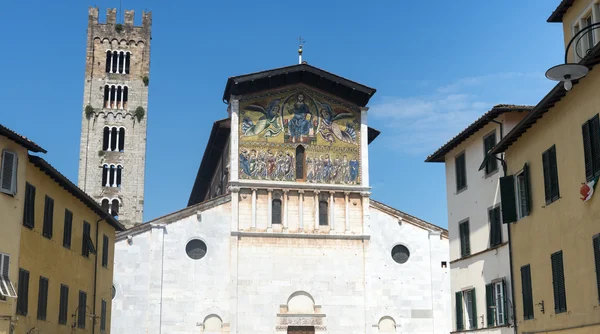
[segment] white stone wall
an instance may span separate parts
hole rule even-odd
[[[487,327],[486,300],[486,294],[485,285],[491,283],[494,279],[505,278],[507,290],[504,295],[512,301],[510,286],[510,270],[507,244],[496,250],[490,250],[490,230],[488,214],[488,209],[500,204],[499,177],[503,176],[502,165],[498,160],[498,172],[486,177],[484,170],[478,170],[484,158],[483,138],[494,131],[496,132],[496,140],[500,141],[500,132],[498,124],[491,122],[485,126],[455,148],[446,155],[446,184],[448,207],[448,225],[450,242],[451,294],[452,301],[450,314],[452,323],[452,329],[456,329],[455,293],[466,289],[475,288],[478,317],[483,316],[485,325],[481,326],[481,318],[478,319],[478,328]],[[456,193],[455,156],[465,151],[467,176],[467,189]],[[470,251],[473,256],[466,259],[461,259],[460,248],[459,223],[469,218],[470,246]],[[503,123],[503,135],[507,134],[526,114],[512,111],[501,115],[496,120]],[[502,243],[508,243],[508,230],[506,225],[502,225]],[[489,333],[512,333],[512,329],[508,328],[491,329]],[[507,305],[510,309],[511,302]]]
[[[369,223],[372,233],[369,237],[353,232],[345,233],[343,223],[338,234],[290,231],[285,233],[267,232],[262,218],[257,223],[261,231],[248,229],[252,211],[244,208],[251,197],[251,190],[243,200],[243,190],[240,197],[240,231],[230,224],[233,201],[202,211],[200,222],[193,210],[165,225],[150,228],[143,226],[131,230],[131,245],[125,238],[116,244],[115,277],[117,295],[113,302],[112,333],[201,333],[205,318],[215,315],[222,319],[222,333],[276,333],[278,328],[294,317],[288,313],[286,304],[293,293],[302,291],[314,298],[314,313],[301,318],[317,323],[317,333],[378,333],[377,325],[382,317],[391,317],[397,323],[397,333],[449,333],[449,299],[447,269],[441,269],[440,260],[448,260],[447,239],[424,228],[405,222],[401,225],[393,214],[371,207]],[[185,245],[191,238],[201,238],[208,246],[207,256],[197,261],[189,259],[185,252]],[[391,248],[400,242],[412,250],[408,263],[399,264],[391,259]],[[263,217],[268,206],[259,204],[257,217]],[[352,210],[362,213],[359,196],[354,206]],[[259,202],[265,194],[258,190]],[[345,209],[336,205],[336,211]],[[146,231],[136,232],[143,227]]]

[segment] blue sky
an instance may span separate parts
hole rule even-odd
[[[153,11],[153,33],[149,93],[145,221],[182,208],[186,205],[212,124],[216,120],[226,117],[226,106],[220,100],[228,77],[297,63],[297,36],[302,35],[306,40],[304,58],[310,64],[378,89],[370,104],[370,125],[383,134],[369,147],[373,198],[443,227],[447,226],[444,164],[423,163],[424,158],[496,103],[536,104],[554,85],[543,77],[546,69],[561,62],[564,52],[561,25],[545,21],[560,0],[450,1],[266,1],[192,1],[124,0],[122,8],[136,10],[136,24],[140,23],[142,9]],[[120,7],[117,0],[75,1],[28,0],[4,2],[0,14],[1,45],[0,122],[34,140],[49,151],[45,158],[73,181],[77,182],[85,62],[87,7],[97,5],[104,21],[105,8]]]

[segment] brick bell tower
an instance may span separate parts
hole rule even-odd
[[[89,11],[87,34],[86,68],[85,73],[78,181],[79,186],[128,228],[140,223],[143,219],[145,166],[148,93],[149,78],[152,13],[142,12],[142,26],[134,26],[134,11],[125,10],[123,22],[117,23],[117,9],[107,9],[106,23],[100,23],[98,19],[98,8],[91,7]]]

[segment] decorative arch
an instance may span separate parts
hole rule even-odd
[[[380,333],[395,333],[396,331],[396,323],[394,319],[390,316],[383,316],[379,321],[377,325],[378,331]]]
[[[293,326],[314,326],[316,333],[324,333],[327,331],[325,314],[322,313],[320,305],[316,305],[315,300],[311,294],[303,290],[298,290],[289,295],[285,304],[280,306],[280,311],[277,315],[277,322],[276,331],[287,331],[288,327]]]
[[[289,313],[306,314],[310,314],[314,313],[314,309],[315,303],[314,298],[308,293],[304,291],[297,291],[292,294],[288,299],[287,304]]]
[[[223,323],[222,318],[215,314],[211,314],[211,315],[206,316],[203,322],[203,327],[205,332],[220,332],[222,329],[222,325]]]

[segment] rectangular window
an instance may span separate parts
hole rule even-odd
[[[79,300],[77,312],[77,324],[78,328],[85,329],[86,323],[86,311],[87,295],[84,291],[79,291]]]
[[[587,182],[600,175],[600,119],[598,114],[597,114],[582,125],[582,133],[584,150],[585,170]]]
[[[587,49],[589,50],[593,48],[595,44],[594,31],[595,30],[592,30],[585,33],[587,36]],[[584,19],[584,20],[586,27],[587,27],[593,24],[592,15],[590,12],[590,15]]]
[[[463,311],[462,292],[458,291],[460,292],[456,292],[455,297],[456,301],[455,306],[457,331],[464,330],[464,320]]]
[[[501,215],[500,206],[498,206],[489,210],[488,211],[488,215],[490,227],[490,247],[498,245],[502,243],[502,228]]]
[[[108,236],[104,235],[103,236],[103,245],[102,262],[102,266],[106,268],[108,267],[108,261],[109,255],[108,257],[109,247],[109,240]]]
[[[566,295],[564,273],[562,250],[551,255],[552,271],[553,288],[554,294],[554,299],[555,313],[567,312]]]
[[[459,224],[459,228],[461,247],[461,257],[465,257],[470,255],[471,254],[470,249],[470,244],[469,225],[469,221],[466,221]]]
[[[40,276],[39,284],[38,297],[38,304],[37,319],[40,320],[46,320],[47,309],[48,287],[48,279],[44,277]]]
[[[461,191],[467,187],[467,181],[466,168],[465,153],[463,152],[455,158],[455,164],[456,180],[457,192]]]
[[[475,289],[463,291],[463,298],[465,302],[465,307],[467,318],[468,329],[477,329],[477,321],[476,300]]]
[[[17,307],[17,314],[26,316],[28,313],[28,298],[29,276],[29,271],[25,270],[21,268],[19,271],[18,292]]]
[[[521,277],[522,293],[523,305],[524,319],[526,320],[534,318],[534,309],[532,291],[532,283],[531,276],[530,265],[526,265],[521,267]]]
[[[89,257],[90,252],[94,254],[96,253],[94,246],[91,240],[91,227],[89,223],[85,221],[84,221],[83,225],[82,246],[82,255],[85,257]]]
[[[600,302],[600,234],[596,235],[593,239],[593,248],[595,264],[596,277],[597,289],[599,304]]]
[[[44,216],[43,223],[43,236],[44,236],[50,239],[52,238],[53,230],[53,219],[54,201],[52,198],[46,195],[45,198]]]
[[[24,206],[24,212],[23,225],[31,229],[35,228],[35,197],[36,189],[32,184],[26,183],[25,199]]]
[[[320,201],[319,204],[319,225],[324,226],[328,225],[328,202],[326,201]]]
[[[64,223],[63,234],[63,246],[68,249],[72,248],[71,247],[72,224],[73,216],[72,212],[67,209],[65,209]]]
[[[18,158],[16,153],[11,151],[4,150],[2,153],[2,158],[0,170],[0,191],[7,194],[12,195],[16,194],[17,188],[17,162]]]
[[[17,294],[13,284],[10,280],[9,276],[10,268],[10,257],[8,254],[4,254],[0,253],[0,300],[5,300],[9,297],[16,298]]]
[[[65,325],[67,324],[68,306],[68,298],[69,290],[68,286],[61,284],[60,291],[59,317],[58,322],[60,324]]]
[[[504,280],[497,282],[493,285],[494,290],[494,294],[496,309],[495,319],[497,325],[505,325],[507,318],[506,314],[507,306],[506,308],[505,289],[506,285]]]
[[[282,210],[282,201],[279,199],[274,199],[272,202],[272,224],[281,224],[281,220],[282,216],[281,214]]]
[[[556,149],[554,145],[542,154],[543,162],[544,182],[545,190],[545,194],[546,204],[549,204],[559,199],[560,196],[559,191],[559,182],[558,177],[557,166]]]
[[[102,299],[101,304],[101,311],[100,326],[100,330],[101,332],[105,332],[106,328],[106,314],[107,304],[106,300]]]
[[[516,199],[517,219],[520,219],[524,217],[529,215],[530,211],[530,206],[529,183],[529,169],[528,164],[525,164],[522,171],[517,174],[515,178]]]
[[[485,168],[486,176],[498,170],[498,161],[494,155],[487,157],[488,153],[496,144],[496,133],[494,132],[484,137],[484,158],[488,157],[487,158]]]

